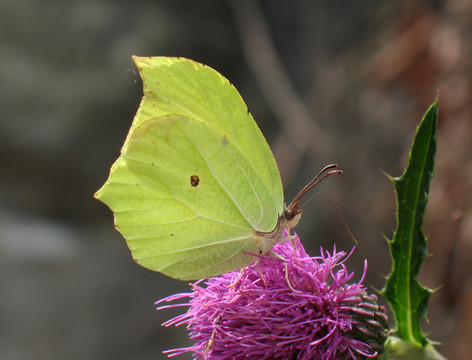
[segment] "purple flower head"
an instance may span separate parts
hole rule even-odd
[[[349,256],[344,252],[337,252],[335,246],[332,253],[321,251],[322,256],[313,258],[307,255],[298,237],[292,240],[275,245],[273,249],[280,257],[269,254],[262,256],[253,255],[259,258],[244,269],[227,273],[220,276],[198,281],[192,285],[192,292],[173,295],[157,302],[159,303],[190,298],[189,303],[162,306],[157,309],[180,306],[190,306],[187,312],[166,322],[165,326],[186,324],[192,338],[197,342],[191,347],[166,351],[169,357],[192,351],[195,359],[299,359],[303,360],[360,359],[375,358],[381,350],[385,339],[386,320],[385,309],[377,304],[375,295],[367,295],[365,286],[361,284],[366,272],[366,262],[362,279],[356,283],[350,283],[354,274],[347,271],[344,262]]]

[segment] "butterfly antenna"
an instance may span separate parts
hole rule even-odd
[[[328,200],[335,210],[344,226],[347,231],[356,244],[357,246],[358,242],[344,218],[339,210],[333,201],[327,196],[323,194],[319,194],[322,196],[326,199]]]
[[[337,174],[341,174],[344,172],[340,169],[332,170],[339,166],[336,164],[331,164],[324,167],[296,196],[289,205],[288,207],[294,211],[296,211],[298,207],[301,197],[326,178],[331,175]]]

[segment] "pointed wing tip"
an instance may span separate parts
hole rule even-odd
[[[93,198],[100,201],[101,199],[100,200],[101,194],[101,187],[100,189],[96,191],[93,195]]]
[[[103,202],[102,198],[103,196],[104,190],[107,184],[106,182],[105,184],[100,187],[93,195],[94,198],[98,200]]]
[[[151,66],[150,61],[151,63],[152,57],[143,57],[135,55],[131,55],[132,59],[138,69],[140,73],[142,72],[142,68],[146,66]]]
[[[100,189],[99,189],[93,194],[93,198],[99,201],[107,206],[111,209],[110,206],[107,201],[109,197],[107,196],[109,195],[107,187],[108,183],[107,181]]]

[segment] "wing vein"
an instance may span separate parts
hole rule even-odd
[[[220,224],[235,228],[240,229],[248,230],[248,228],[234,224],[222,221],[221,220],[209,217],[196,213],[198,215],[191,218],[185,219],[166,222],[154,223],[129,224],[122,224],[119,226],[120,228],[124,227],[145,226],[152,226],[171,225],[177,223],[183,223],[195,220],[195,219],[200,218],[206,219]],[[115,211],[115,213],[128,212],[135,212],[138,210],[126,210],[122,211]],[[143,211],[143,212],[148,210],[140,210]]]
[[[227,244],[233,242],[237,242],[246,239],[250,239],[248,238],[250,237],[246,236],[244,237],[225,239],[226,240],[211,243],[207,243],[202,245],[185,248],[173,251],[162,253],[157,254],[144,257],[140,257],[140,261],[141,259],[143,260],[161,256],[181,253],[187,251],[198,250],[218,245]]]

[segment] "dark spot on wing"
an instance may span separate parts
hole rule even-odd
[[[191,176],[190,177],[190,183],[192,187],[197,187],[199,184],[200,179],[199,178],[197,175],[193,175]]]

